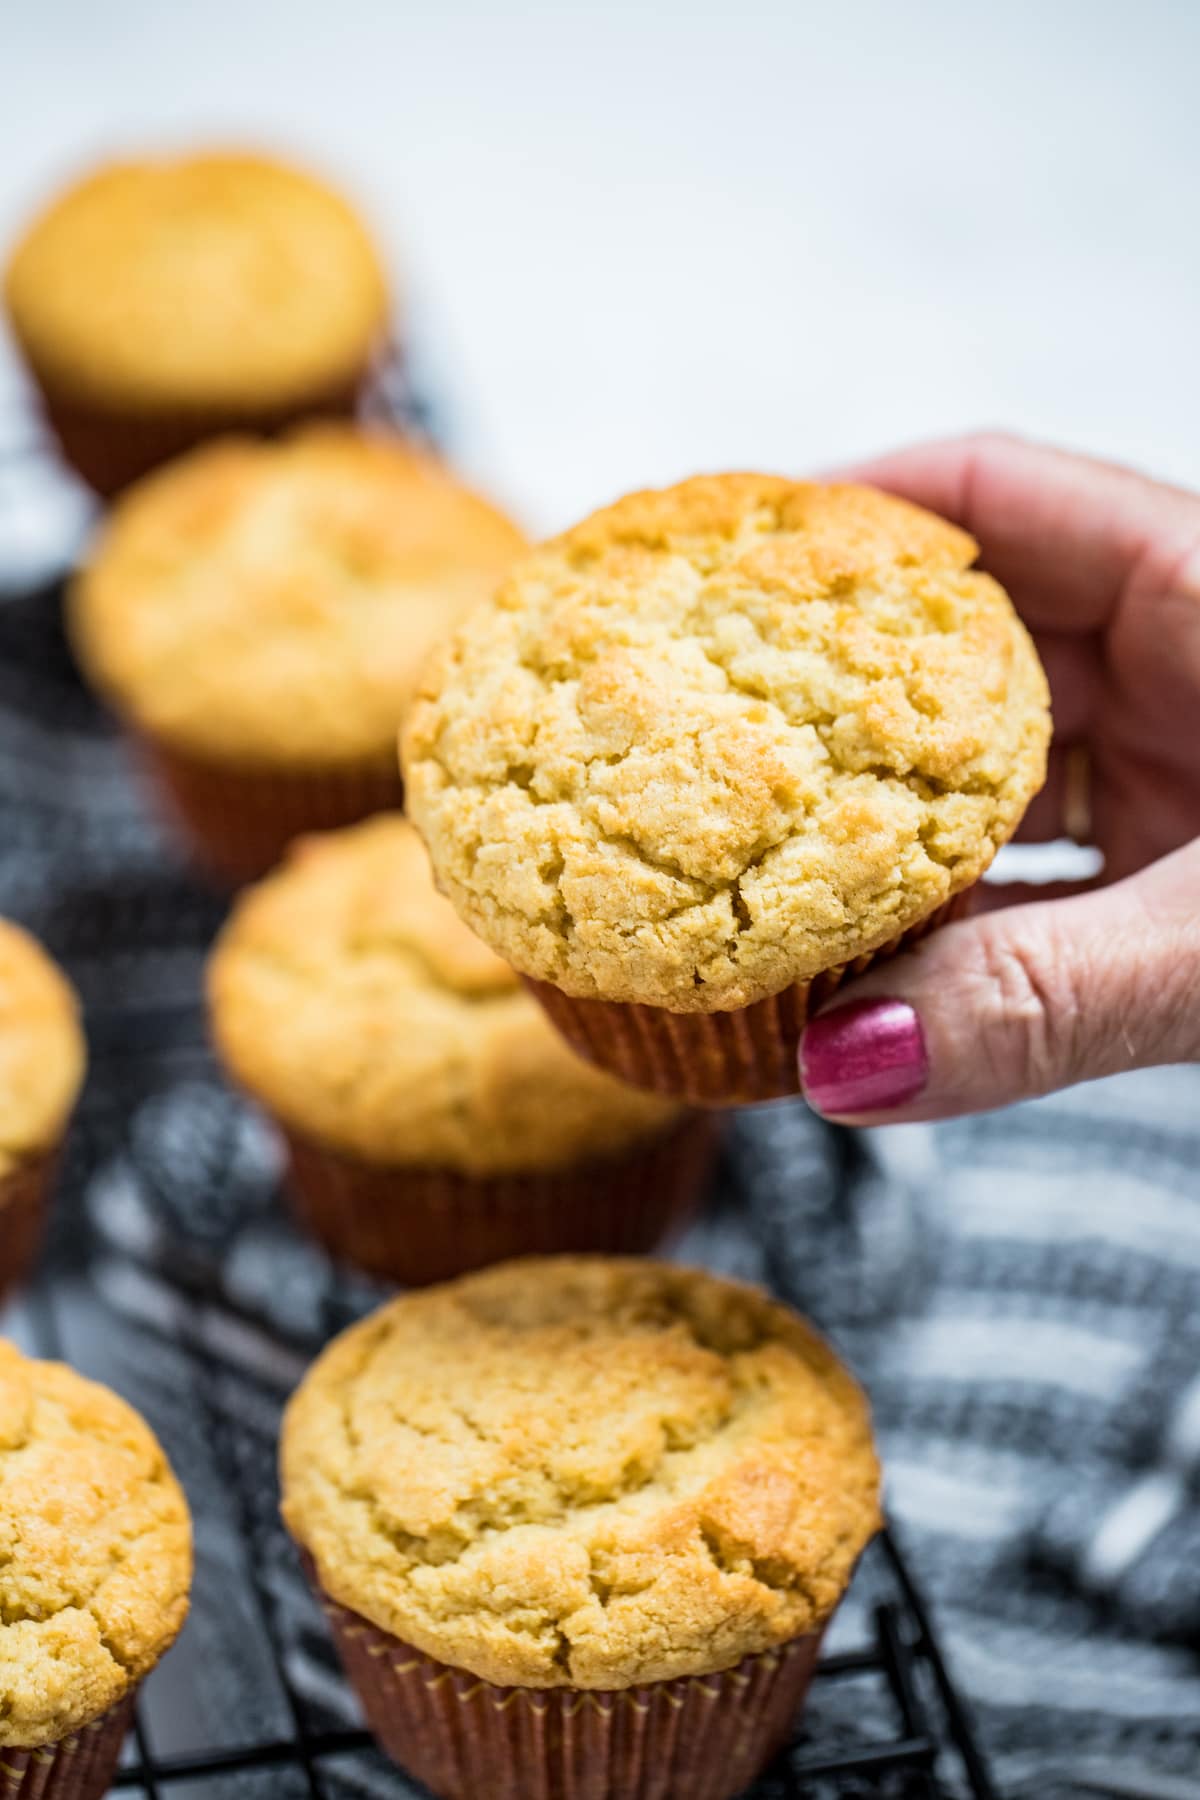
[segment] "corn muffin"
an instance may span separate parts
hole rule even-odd
[[[175,1640],[186,1617],[192,1570],[191,1527],[186,1503],[159,1444],[138,1414],[116,1395],[58,1363],[31,1361],[0,1340],[0,1765],[11,1800],[96,1800],[109,1789],[139,1683]]]
[[[133,732],[162,794],[203,863],[229,880],[251,879],[273,866],[288,841],[300,832],[345,824],[401,800],[395,737],[431,642],[493,588],[525,542],[515,525],[432,458],[391,438],[344,427],[308,427],[275,443],[239,438],[204,447],[140,484],[118,503],[78,577],[71,602],[71,629],[81,664]]]
[[[380,259],[362,223],[339,195],[301,170],[254,154],[219,151],[105,165],[71,187],[32,223],[8,264],[5,294],[11,324],[68,461],[101,494],[110,495],[144,472],[207,437],[233,430],[272,431],[311,415],[352,416],[387,326],[389,298]]]
[[[0,919],[0,1294],[22,1278],[34,1256],[41,1237],[58,1150],[83,1079],[86,1055],[77,999],[68,981],[32,937],[15,924]]]
[[[864,1396],[827,1345],[800,1319],[759,1291],[697,1271],[638,1259],[552,1258],[520,1260],[389,1304],[334,1341],[306,1376],[286,1413],[281,1452],[285,1521],[304,1553],[372,1727],[391,1754],[436,1793],[457,1800],[566,1800],[611,1794],[717,1800],[740,1791],[788,1734],[814,1666],[821,1636],[879,1519],[879,1475]]]
[[[208,981],[213,1037],[229,1073],[280,1123],[290,1150],[291,1186],[303,1218],[332,1251],[378,1274],[409,1284],[433,1280],[525,1250],[649,1249],[691,1211],[708,1164],[712,1136],[705,1122],[661,1097],[632,1090],[573,1055],[510,970],[464,926],[433,886],[426,852],[411,826],[394,813],[296,844],[282,869],[242,895],[213,951]]]
[[[1043,780],[1050,728],[1047,685],[1031,641],[998,583],[971,567],[977,547],[966,533],[916,507],[869,489],[727,474],[628,497],[533,552],[430,658],[404,737],[409,812],[428,843],[438,880],[472,928],[526,977],[574,1047],[630,1080],[705,1102],[764,1099],[799,1087],[795,1052],[807,1007],[868,959],[896,948],[952,910],[1012,832]]]

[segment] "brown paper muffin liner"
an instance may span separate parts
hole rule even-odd
[[[816,1665],[824,1629],[747,1659],[731,1670],[615,1691],[505,1688],[436,1662],[322,1595],[343,1666],[363,1705],[369,1726],[385,1751],[442,1800],[667,1800],[727,1800],[743,1791],[789,1739]]]
[[[384,764],[330,771],[279,771],[237,768],[190,757],[143,733],[134,737],[142,763],[165,809],[183,831],[197,862],[223,882],[236,885],[259,878],[275,867],[290,842],[301,834],[347,826],[380,811],[399,809],[404,790],[398,766]]]
[[[579,1055],[634,1085],[698,1105],[725,1106],[765,1101],[801,1092],[797,1049],[807,1018],[849,978],[902,951],[939,926],[967,913],[974,889],[962,891],[880,948],[749,1006],[728,1012],[675,1013],[659,1007],[573,998],[550,983],[524,978],[562,1036]]]
[[[135,1699],[133,1692],[101,1718],[58,1743],[29,1749],[0,1748],[0,1800],[100,1800],[108,1791],[119,1760],[121,1748],[132,1719]]]
[[[34,1261],[40,1245],[46,1218],[48,1198],[57,1162],[56,1154],[46,1154],[21,1164],[0,1177],[0,1296],[22,1281]]]
[[[284,1128],[289,1155],[288,1191],[301,1220],[333,1255],[404,1286],[427,1285],[518,1255],[591,1252],[635,1254],[649,1251],[681,1229],[697,1208],[714,1155],[716,1135],[713,1120],[693,1113],[650,1142],[626,1153],[560,1170],[478,1178],[440,1166],[377,1166],[333,1150]]]
[[[99,497],[109,499],[156,467],[210,439],[231,433],[271,436],[307,421],[354,419],[357,415],[369,380],[365,372],[362,378],[284,408],[165,412],[142,415],[90,406],[38,381],[42,410],[68,464]]]

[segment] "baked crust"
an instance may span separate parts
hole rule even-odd
[[[77,997],[67,979],[32,937],[13,923],[0,919],[0,1176],[56,1147],[82,1084],[86,1055]]]
[[[58,1742],[117,1705],[175,1640],[186,1616],[192,1569],[191,1527],[186,1503],[159,1444],[138,1414],[117,1396],[61,1364],[27,1359],[8,1342],[0,1343],[0,1747],[31,1747]]]
[[[866,488],[809,484],[761,475],[720,475],[626,498],[537,550],[431,656],[405,730],[406,805],[429,846],[438,880],[468,923],[516,968],[576,996],[702,1012],[739,1009],[890,941],[981,875],[1043,781],[1050,728],[1047,684],[1031,642],[999,584],[971,567],[977,547],[966,533],[909,504]]]
[[[395,767],[395,736],[429,647],[458,617],[491,592],[525,542],[516,526],[431,457],[388,437],[346,427],[305,428],[277,442],[233,438],[202,447],[137,485],[115,507],[76,583],[70,608],[74,643],[91,678],[136,725],[181,750],[219,763],[313,771],[363,766]]]
[[[522,1260],[394,1301],[334,1341],[309,1372],[285,1414],[282,1448],[285,1520],[332,1598],[434,1658],[503,1685],[609,1689],[715,1671],[819,1627],[833,1610],[879,1520],[879,1475],[864,1396],[829,1348],[802,1320],[758,1290],[695,1271],[645,1260],[555,1258]]]
[[[64,192],[30,226],[8,264],[5,297],[16,337],[39,377],[61,395],[149,417],[165,412],[249,414],[296,404],[361,380],[386,327],[389,302],[385,277],[373,244],[358,216],[338,194],[299,169],[238,151],[104,165]]]

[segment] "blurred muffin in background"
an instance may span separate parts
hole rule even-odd
[[[99,494],[110,495],[159,463],[210,436],[231,430],[274,431],[310,416],[352,417],[387,327],[390,297],[380,259],[362,222],[339,195],[306,173],[260,156],[232,151],[110,164],[73,186],[36,219],[12,255],[4,288],[11,324],[67,460]]]
[[[161,1447],[140,1415],[114,1393],[60,1363],[32,1360],[0,1340],[0,1721],[0,1785],[6,1800],[98,1800],[109,1791],[141,1682],[175,1641],[187,1615],[193,1568],[191,1522],[186,1501]]]
[[[401,801],[395,738],[429,647],[462,613],[491,592],[525,541],[515,525],[427,454],[352,426],[309,427],[276,443],[239,438],[205,446],[139,484],[117,504],[77,581],[71,605],[74,642],[85,670],[112,702],[140,743],[152,774],[203,863],[228,880],[251,879],[273,866],[287,843],[300,832],[343,825]]]
[[[649,1249],[690,1211],[709,1163],[709,1123],[658,1097],[638,1093],[574,1057],[509,968],[476,938],[435,891],[425,849],[399,815],[384,815],[341,832],[297,843],[283,868],[242,896],[217,943],[207,975],[211,1020],[218,1053],[235,1080],[276,1117],[288,1142],[292,1194],[302,1216],[332,1252],[377,1274],[411,1285],[438,1279],[524,1251]]]
[[[40,1242],[57,1155],[83,1079],[86,1055],[76,995],[63,974],[31,936],[13,923],[0,919],[0,1296],[26,1273]]]

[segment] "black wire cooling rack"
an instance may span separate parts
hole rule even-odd
[[[64,1358],[127,1395],[159,1433],[187,1489],[196,1521],[197,1579],[192,1614],[181,1640],[145,1684],[116,1789],[148,1800],[419,1800],[421,1791],[379,1756],[336,1665],[323,1622],[278,1519],[275,1446],[280,1407],[310,1358],[333,1332],[377,1302],[372,1284],[339,1271],[292,1229],[279,1204],[277,1148],[256,1116],[222,1085],[206,1049],[198,1000],[203,955],[223,912],[146,811],[120,742],[77,679],[63,636],[59,587],[3,546],[29,547],[21,507],[50,505],[66,519],[59,478],[32,437],[0,430],[0,910],[29,924],[67,967],[84,997],[92,1070],[66,1158],[51,1237],[35,1284],[0,1321],[27,1349]],[[993,1799],[993,1787],[929,1614],[893,1532],[869,1550],[831,1635],[797,1739],[753,1788],[753,1800]],[[708,1215],[679,1249],[689,1259],[736,1270],[747,1263],[746,1210],[724,1175]],[[402,417],[418,416],[402,391],[391,408]]]

